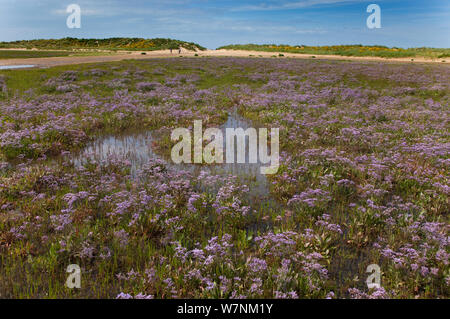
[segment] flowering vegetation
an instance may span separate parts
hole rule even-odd
[[[449,96],[450,68],[443,66],[305,60],[226,58],[177,58],[117,62],[105,64],[69,66],[46,69],[3,71],[0,77],[0,297],[168,298],[450,298],[449,235]],[[267,201],[252,200],[252,185],[244,183],[240,176],[213,174],[207,168],[198,174],[163,160],[170,149],[170,129],[188,126],[200,118],[206,127],[223,124],[231,111],[237,111],[242,117],[265,126],[280,128],[280,167],[277,174],[268,177]],[[121,135],[143,130],[153,132],[154,150],[160,157],[149,160],[134,173],[129,158],[93,159],[77,164],[71,159],[91,141],[109,135]],[[376,263],[382,269],[380,289],[368,289],[365,283],[367,266]],[[68,289],[65,285],[69,264],[79,264],[82,270],[81,289]]]

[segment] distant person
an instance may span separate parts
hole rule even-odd
[[[178,51],[179,51],[179,54],[181,54],[181,46]]]

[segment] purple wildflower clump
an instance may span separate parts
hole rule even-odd
[[[141,293],[137,294],[133,296],[131,294],[120,292],[116,297],[116,299],[154,299],[154,296],[152,295],[148,295]]]
[[[388,293],[386,291],[383,287],[379,287],[381,288],[376,288],[371,291],[371,292],[367,293],[359,290],[360,289],[354,288],[349,288],[348,291],[349,294],[352,299],[388,299],[389,297]]]
[[[295,195],[288,201],[288,205],[293,205],[298,203],[302,203],[307,205],[309,207],[315,207],[320,203],[326,203],[330,201],[331,199],[328,192],[321,189],[309,189],[297,195]]]
[[[66,227],[72,223],[72,218],[70,214],[69,213],[65,213],[67,214],[55,215],[50,216],[51,221],[53,226],[56,231],[63,231]]]
[[[248,268],[251,273],[258,274],[264,273],[267,269],[267,264],[265,260],[257,258],[251,258],[247,265]]]

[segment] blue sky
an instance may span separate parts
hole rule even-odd
[[[268,0],[262,1],[240,0],[146,0],[0,0],[0,41],[5,41],[42,38],[81,37],[87,38],[126,37],[168,37],[198,43],[209,48],[215,48],[222,45],[241,43],[261,43],[321,45],[340,44],[377,44],[401,47],[450,47],[450,1],[442,0],[374,0],[370,1],[356,0]],[[66,7],[73,3],[80,5],[82,12],[81,29],[69,29],[66,25],[67,14]],[[381,29],[367,29],[366,20],[369,15],[366,11],[367,6],[373,2],[381,7]]]

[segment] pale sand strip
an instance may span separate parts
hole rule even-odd
[[[209,50],[196,52],[183,50],[181,55],[187,57],[193,57],[197,54],[198,56],[223,57],[246,57],[253,56],[254,58],[263,57],[271,57],[283,54],[285,58],[289,58],[312,59],[314,55],[315,59],[328,60],[367,61],[388,62],[426,63],[445,64],[450,63],[450,58],[444,59],[429,59],[420,57],[412,58],[390,58],[368,57],[353,57],[330,55],[321,55],[275,52],[250,51],[240,50]],[[0,61],[0,66],[17,65],[34,65],[38,67],[50,67],[62,65],[89,63],[96,63],[118,61],[129,59],[143,59],[156,58],[179,57],[178,51],[174,49],[172,54],[169,50],[162,50],[160,51],[147,51],[145,55],[141,54],[141,51],[125,52],[121,52],[116,54],[103,56],[77,56],[57,57],[16,59],[5,59]]]

